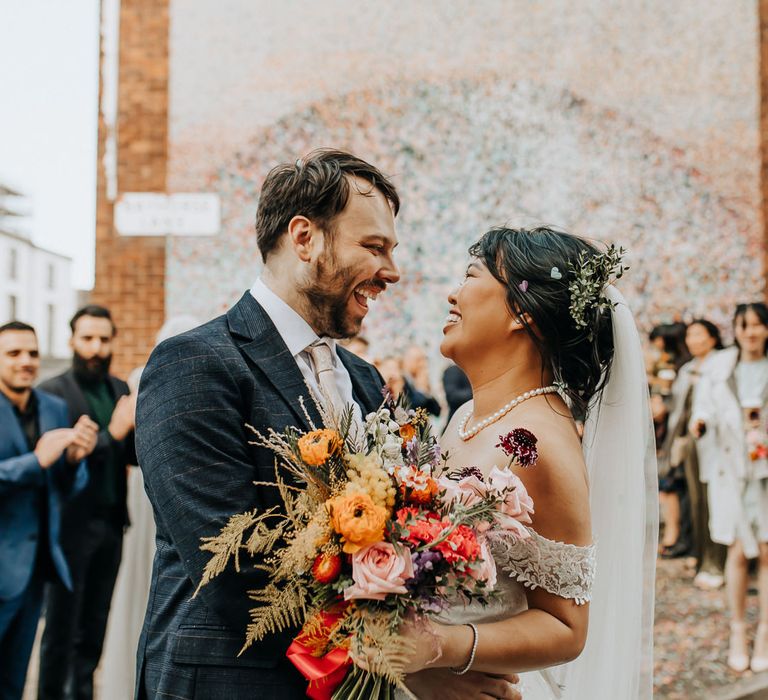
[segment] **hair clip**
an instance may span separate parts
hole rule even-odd
[[[529,284],[527,280],[524,280],[518,284],[518,289],[519,287],[520,291],[524,293],[527,292]]]
[[[550,273],[550,277],[555,280],[560,280],[563,276],[558,267],[554,266],[556,267],[552,267]]]
[[[300,171],[303,165],[302,160],[301,158],[297,158],[295,162],[295,167]]]

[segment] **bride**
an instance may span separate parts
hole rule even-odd
[[[583,239],[546,228],[523,230],[491,229],[470,249],[471,259],[463,282],[449,297],[450,309],[440,350],[464,370],[472,383],[474,399],[456,413],[442,440],[451,470],[476,465],[486,476],[493,466],[507,464],[498,440],[515,428],[524,427],[538,437],[539,460],[531,468],[515,468],[536,505],[528,540],[492,539],[491,544],[498,571],[499,598],[488,607],[472,606],[451,609],[442,624],[408,630],[418,643],[406,685],[419,700],[515,697],[506,681],[520,673],[523,700],[626,700],[651,698],[651,636],[656,526],[655,467],[644,368],[638,335],[626,302],[609,281],[623,272],[619,252],[613,246],[603,253]],[[573,418],[587,416],[582,442]]]

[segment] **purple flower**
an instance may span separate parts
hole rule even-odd
[[[536,436],[531,432],[524,428],[517,428],[504,435],[499,436],[500,442],[495,446],[501,448],[507,456],[511,457],[522,467],[528,467],[534,465],[538,459],[537,440]]]
[[[428,550],[417,552],[411,554],[414,570],[414,579],[418,580],[428,574],[434,571],[436,565],[442,561],[443,557],[440,552]]]
[[[418,439],[414,437],[406,444],[404,449],[406,462],[410,465],[418,466],[420,448],[420,444]]]

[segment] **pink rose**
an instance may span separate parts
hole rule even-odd
[[[534,511],[533,499],[529,495],[521,479],[508,468],[501,470],[494,466],[488,478],[489,484],[492,490],[503,496],[503,501],[500,506],[496,519],[503,529],[510,530],[523,537],[528,537],[528,531],[520,523],[530,524],[532,521],[530,516]]]
[[[387,594],[406,594],[405,582],[414,576],[414,572],[410,552],[407,548],[401,548],[399,553],[392,544],[387,542],[380,542],[361,549],[352,556],[352,573],[354,584],[343,591],[345,600],[362,599],[384,600]]]
[[[480,551],[480,556],[482,560],[479,564],[479,567],[472,571],[472,575],[475,580],[486,582],[486,591],[495,589],[497,581],[497,571],[495,562],[487,542],[482,541]]]
[[[458,481],[445,477],[441,477],[438,481],[439,487],[446,492],[442,498],[446,504],[457,502],[467,507],[472,506],[482,501],[486,496],[488,491],[488,487],[482,480],[475,476],[467,476]]]

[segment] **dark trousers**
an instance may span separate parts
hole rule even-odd
[[[102,650],[111,600],[122,553],[122,527],[107,519],[96,518],[88,521],[74,546],[66,552],[73,580],[73,591],[69,592],[62,584],[48,584],[45,595],[45,628],[41,644],[38,700],[91,700],[93,696],[93,673],[98,665]]]
[[[14,598],[0,602],[0,700],[21,700],[25,684],[26,674],[39,620],[43,594],[43,577],[36,571],[22,594]]]
[[[692,525],[693,539],[693,554],[697,560],[697,571],[723,576],[727,550],[725,545],[714,543],[711,538],[709,528],[708,489],[708,484],[701,482],[700,477],[699,463],[695,453],[684,462],[690,508],[690,521]]]

